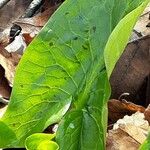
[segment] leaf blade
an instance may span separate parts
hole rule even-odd
[[[106,138],[104,133],[106,132],[107,124],[107,101],[110,95],[110,90],[109,83],[107,77],[106,71],[104,70],[97,78],[94,83],[93,88],[94,89],[96,89],[96,91],[93,90],[90,94],[88,101],[85,107],[86,108],[71,110],[73,111],[67,113],[60,123],[56,136],[56,140],[60,147],[60,150],[68,149],[73,150],[79,149],[82,150],[89,150],[93,149],[95,150],[104,149],[105,145]]]
[[[5,144],[5,147],[23,147],[25,139],[30,135],[37,132],[42,132],[49,123],[57,122],[63,116],[66,111],[66,106],[70,105],[73,102],[77,102],[81,108],[84,108],[88,101],[89,94],[93,89],[94,82],[105,65],[103,55],[105,46],[112,31],[117,24],[119,20],[114,22],[112,26],[110,13],[113,9],[110,4],[114,3],[114,5],[120,13],[120,5],[114,0],[102,0],[104,1],[95,0],[87,2],[86,0],[66,0],[64,3],[52,17],[47,24],[29,46],[26,51],[17,69],[14,85],[9,106],[2,120],[10,129],[15,135],[12,139],[13,142]],[[2,141],[7,140],[0,127],[0,138],[4,140],[0,140],[0,147],[4,145]],[[123,11],[121,11],[121,16],[125,16],[127,7],[123,0]],[[64,111],[58,115],[59,111],[64,108]],[[103,125],[104,131],[106,127],[105,124]],[[107,120],[105,114],[103,119]],[[137,1],[137,5],[142,2]],[[108,10],[106,6],[110,6]],[[55,117],[54,114],[58,114]],[[113,18],[115,18],[114,14]],[[97,18],[99,18],[99,22]]]
[[[116,63],[123,52],[124,49],[128,41],[133,28],[139,16],[144,10],[144,9],[148,3],[149,2],[150,2],[149,0],[144,1],[141,5],[126,16],[120,21],[110,36],[106,45],[104,52],[104,57],[107,70],[108,74],[108,76],[109,78],[114,68]],[[126,26],[126,30],[124,30],[124,26]]]

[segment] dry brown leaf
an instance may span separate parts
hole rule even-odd
[[[110,130],[108,134],[107,141],[106,150],[137,150],[139,148],[140,144],[131,137],[125,132],[119,128],[119,129],[114,130]]]
[[[130,39],[130,41],[133,41],[139,39],[140,37],[150,35],[150,30],[148,26],[150,23],[149,15],[150,13],[150,4],[149,4],[144,11],[142,15],[141,15],[134,28],[134,30]]]
[[[146,127],[143,129],[142,127],[140,128],[134,125],[128,124],[126,125],[121,125],[118,127],[127,133],[134,139],[139,143],[142,144],[145,140],[146,139],[149,127],[149,126],[145,124]]]
[[[144,113],[145,117],[145,118],[149,123],[150,125],[150,104],[146,109]]]
[[[0,32],[0,47],[3,46],[4,47],[8,45],[9,41],[9,30],[7,29],[2,32]]]
[[[43,12],[38,14],[35,16],[31,18],[23,18],[18,20],[17,23],[19,22],[20,23],[24,23],[32,25],[36,27],[43,27],[50,17],[59,6],[60,5],[56,5],[54,6],[49,8]]]
[[[5,51],[6,49],[9,53],[16,52],[18,54],[22,55],[27,46],[22,35],[23,34],[19,34],[19,35],[15,37],[14,41],[13,41],[8,45],[5,47]]]
[[[19,17],[23,15],[26,9],[32,0],[11,0],[10,2],[1,9],[0,10],[0,28],[5,29],[7,27],[11,26],[12,22],[16,21]]]
[[[134,41],[130,43],[129,43],[126,48],[123,54],[116,65],[111,77],[112,93],[112,98],[116,98],[117,99],[122,93],[127,92],[131,94],[127,98],[127,100],[142,105],[146,106],[145,101],[146,89],[144,89],[145,85],[143,87],[143,82],[144,84],[145,80],[150,73],[150,35],[150,28],[145,26],[150,22],[149,14],[150,16],[150,3],[146,8],[144,12],[139,19],[135,26],[133,34],[130,41]]]
[[[150,36],[146,36],[148,37],[143,37],[143,38],[128,44],[123,54],[120,58],[116,65],[115,69],[114,69],[110,80],[112,88],[112,98],[118,98],[121,94],[125,92],[130,93],[130,94],[126,99],[129,101],[131,101],[138,104],[144,103],[145,98],[141,96],[140,98],[135,96],[139,94],[139,90],[145,80],[145,79],[150,73]]]
[[[35,16],[31,18],[21,18],[19,19],[15,22],[13,23],[17,23],[16,24],[21,26],[22,27],[22,31],[23,33],[34,34],[34,35],[38,34],[41,29],[46,23],[50,17],[59,6],[60,5],[54,5],[56,6],[52,6],[44,11],[45,12],[39,13]]]
[[[138,111],[143,112],[145,111],[145,108],[141,106],[134,104],[130,102],[128,102],[124,100],[121,101],[114,99],[108,101],[109,118],[109,124],[111,124],[115,122],[119,119],[123,118],[126,115],[131,115],[136,112]]]
[[[31,34],[27,33],[23,33],[23,36],[26,44],[29,45],[31,43],[35,36],[34,35],[32,36]]]
[[[137,112],[131,116],[127,116],[127,114],[123,119],[119,119],[114,125],[113,129],[115,129],[119,128],[126,132],[127,133],[134,139],[141,144],[143,143],[146,138],[148,134],[149,129],[149,125],[148,121],[144,119],[145,117],[143,113]]]
[[[5,76],[8,80],[10,83],[11,84],[13,84],[13,81],[16,67],[21,57],[22,56],[16,53],[9,53],[2,47],[0,47],[0,62],[1,66],[5,69]]]
[[[140,145],[146,138],[148,134],[150,127],[148,121],[144,120],[144,114],[139,112],[137,112],[131,116],[126,116],[122,119],[119,119],[114,125],[113,130],[111,130],[108,132],[107,143],[107,150],[125,150],[127,149],[132,150],[136,150],[138,149]]]
[[[143,36],[145,36],[150,35],[150,28],[145,26],[148,26],[146,25],[150,23],[149,17],[150,11],[150,3],[149,6],[148,5],[144,12],[142,16],[140,17],[135,26],[134,29]]]
[[[11,87],[10,87],[8,82],[6,78],[5,77],[5,71],[1,65],[0,66],[0,97],[2,97],[8,99],[9,99],[11,92]]]

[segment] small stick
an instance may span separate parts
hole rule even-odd
[[[0,9],[7,4],[10,0],[0,0]]]

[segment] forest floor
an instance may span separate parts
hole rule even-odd
[[[108,104],[109,112],[108,124],[107,145],[107,150],[124,150],[128,149],[137,150],[146,138],[148,131],[150,128],[150,60],[150,4],[145,10],[139,19],[133,31],[132,35],[128,44],[122,56],[119,60],[114,70],[110,80],[112,88],[112,93],[111,98]],[[48,20],[50,17],[61,4],[61,1],[50,2],[46,0],[44,4],[40,4],[33,12],[27,9],[29,4],[30,4],[31,0],[22,0],[18,1],[13,0],[6,5],[0,9],[0,77],[0,118],[4,114],[10,97],[13,84],[16,68],[26,48],[31,42]]]

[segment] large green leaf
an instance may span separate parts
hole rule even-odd
[[[84,109],[79,109],[73,110],[67,113],[63,119],[62,119],[57,133],[56,140],[60,147],[60,150],[69,150],[67,149],[74,150],[103,150],[105,146],[106,134],[105,135],[107,126],[107,101],[110,95],[110,90],[106,72],[102,71],[95,81],[91,92],[87,103]]]
[[[106,77],[106,73],[104,77],[100,79],[101,83],[99,83],[97,79],[95,81],[100,87],[95,87],[90,88],[94,91],[98,90],[97,91],[97,94],[92,94],[94,95],[91,100],[92,103],[89,105],[87,99],[87,104],[84,109],[71,112],[68,113],[61,122],[57,133],[57,141],[59,145],[61,150],[68,150],[66,149],[73,150],[79,149],[82,150],[90,150],[92,149],[97,150],[101,149],[104,150],[105,148],[105,138],[106,128],[107,126],[106,121],[103,121],[104,118],[107,119],[107,106],[106,106],[108,98],[109,97],[103,97],[109,95],[109,90],[107,93],[105,89],[109,89],[109,84],[104,84],[107,86],[103,87],[104,83],[102,81],[104,82],[108,80]],[[146,5],[148,1],[141,5],[133,11],[124,17],[118,24],[116,28],[115,28],[110,36],[105,48],[104,53],[105,51],[105,61],[107,69],[108,74],[109,78],[115,65],[126,45],[132,31],[134,25],[138,17],[142,12]],[[89,106],[92,106],[96,99],[97,99],[95,107],[93,107],[94,113],[95,111],[94,115],[90,110],[89,112]],[[99,76],[103,75],[100,71]],[[99,92],[103,90],[103,93]],[[99,117],[94,117],[97,115]],[[101,102],[100,106],[99,102]],[[99,110],[101,111],[96,111]]]
[[[135,10],[137,14],[135,18],[140,14],[148,2],[150,0],[142,0],[144,1],[134,0],[132,3],[131,0],[93,0],[89,1],[85,0],[66,0],[63,5],[59,8],[39,34],[28,47],[17,69],[15,80],[10,102],[6,112],[0,123],[0,147],[24,147],[24,140],[30,135],[37,132],[41,132],[50,124],[56,122],[61,119],[70,106],[71,102],[75,102],[75,107],[82,113],[82,109],[89,113],[89,117],[85,114],[87,119],[90,120],[93,112],[98,109],[94,114],[98,127],[102,132],[100,137],[105,137],[106,123],[101,120],[107,120],[107,112],[105,115],[102,110],[106,110],[106,103],[110,93],[99,95],[101,92],[95,88],[99,81],[99,76],[105,69],[104,57],[103,55],[105,47],[109,37],[121,18],[145,1],[146,2]],[[93,111],[89,111],[88,102],[91,107],[93,103],[98,106]],[[131,23],[131,27],[135,23],[135,19]],[[106,77],[103,82],[106,83],[108,79]],[[105,138],[102,138],[103,147]],[[109,85],[105,88],[109,91]],[[8,130],[3,131],[3,127]],[[99,103],[98,100],[104,100]],[[99,89],[103,88],[102,84]],[[102,102],[102,106],[98,104]],[[92,125],[96,127],[96,123]],[[124,30],[127,30],[124,25]],[[4,141],[8,141],[5,144]]]

